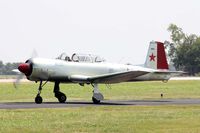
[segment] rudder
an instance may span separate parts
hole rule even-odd
[[[165,44],[161,42],[157,42],[154,41],[150,42],[149,48],[146,59],[145,66],[145,67],[155,69],[169,69],[167,61],[166,56],[164,45]]]

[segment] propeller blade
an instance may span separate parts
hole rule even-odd
[[[31,59],[32,58],[38,57],[38,54],[36,50],[34,48],[31,55]]]
[[[20,81],[23,77],[24,76],[21,72],[17,77],[15,81],[14,80],[13,84],[16,89],[20,83]]]
[[[18,69],[13,69],[12,72],[14,72],[18,74],[22,74],[21,73]]]

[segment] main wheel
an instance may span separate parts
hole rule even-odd
[[[95,99],[97,98],[92,97],[92,100],[94,104],[99,104],[100,102],[100,100]]]
[[[40,104],[41,104],[43,100],[41,96],[40,97],[39,95],[35,97],[35,103]]]
[[[56,97],[60,103],[65,103],[67,98],[65,94],[61,92],[59,92],[55,95]]]

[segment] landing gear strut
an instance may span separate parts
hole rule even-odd
[[[96,84],[92,84],[94,90],[93,91],[93,95],[92,100],[94,104],[99,104],[101,101],[102,100],[104,99],[103,95],[99,92],[98,85]]]
[[[38,93],[36,97],[35,98],[35,103],[40,104],[41,104],[43,100],[41,96],[40,96],[42,89],[42,81],[40,81],[40,84],[38,89]]]
[[[60,92],[60,87],[59,86],[60,82],[55,82],[54,89],[55,96],[58,100],[60,103],[65,103],[67,99],[66,95],[64,93]]]

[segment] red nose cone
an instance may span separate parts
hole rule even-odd
[[[18,66],[18,70],[26,75],[29,75],[31,73],[31,69],[30,64],[26,63],[23,63]]]

